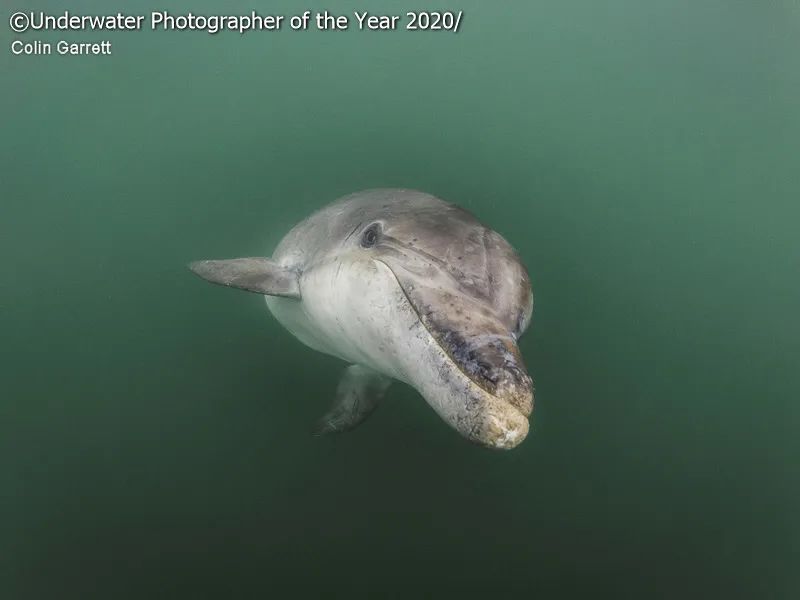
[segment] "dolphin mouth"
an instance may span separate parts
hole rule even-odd
[[[415,274],[393,266],[385,260],[375,259],[389,269],[423,327],[457,369],[490,398],[496,416],[488,415],[489,427],[496,430],[492,438],[498,448],[514,447],[527,433],[527,419],[533,411],[533,385],[524,365],[514,335],[506,330],[485,304],[441,281],[437,282],[426,281]],[[515,424],[509,428],[509,417]]]
[[[440,329],[435,324],[424,322],[429,319],[419,318],[429,333],[439,344],[456,366],[476,385],[499,400],[507,403],[527,418],[531,415],[533,407],[533,392],[532,381],[521,362],[515,340],[510,336],[504,336],[490,333],[467,337],[454,330],[446,328]]]

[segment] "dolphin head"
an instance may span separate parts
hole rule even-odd
[[[314,333],[297,336],[313,347],[374,368],[413,385],[444,420],[470,440],[489,447],[512,448],[525,438],[533,405],[533,386],[516,342],[528,326],[533,306],[530,279],[514,249],[497,233],[481,224],[469,212],[424,193],[405,190],[374,190],[347,197],[315,214],[288,234],[274,254],[286,267],[301,269],[300,290],[305,313],[318,324]],[[270,306],[279,318],[288,300],[269,298]]]

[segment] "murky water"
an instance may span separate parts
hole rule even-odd
[[[298,5],[286,1],[226,3],[224,13],[294,14],[302,9],[402,14],[413,7],[464,10],[460,33],[326,32],[24,34],[0,26],[0,325],[3,391],[0,395],[0,595],[4,598],[247,598],[291,592],[287,597],[472,597],[793,598],[798,596],[799,304],[800,11],[796,2],[477,2],[440,2],[434,7],[375,2]],[[293,223],[342,194],[377,186],[414,187],[462,204],[514,243],[532,274],[536,299],[533,324],[520,345],[537,387],[531,436],[515,451],[498,453],[471,446],[441,422],[415,391],[397,384],[371,420],[348,435],[315,439],[308,431],[329,404],[344,364],[303,347],[272,320],[260,297],[204,285],[184,268],[190,259],[268,254]],[[12,40],[112,40],[111,57],[12,56]],[[75,1],[68,8],[76,13],[220,12],[220,5],[172,1],[160,5]],[[64,11],[63,3],[43,2],[36,9]]]

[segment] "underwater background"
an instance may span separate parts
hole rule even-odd
[[[464,10],[460,32],[203,32],[14,33],[0,22],[0,591],[2,599],[339,597],[800,598],[800,242],[800,5],[794,0],[729,0],[513,2],[265,2],[38,2],[33,9],[23,0],[2,3],[2,19],[19,9],[106,15],[114,13],[297,14],[305,9],[404,15],[408,9]],[[533,323],[520,344],[537,389],[529,439],[512,452],[494,452],[469,444],[443,423],[414,390],[397,383],[370,420],[348,435],[313,438],[310,427],[330,404],[344,363],[303,347],[271,318],[261,297],[207,285],[185,269],[189,260],[267,254],[296,222],[341,195],[370,187],[419,188],[466,207],[516,246],[532,276],[535,298]],[[113,41],[111,57],[12,56],[14,40]]]

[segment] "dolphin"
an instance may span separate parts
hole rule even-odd
[[[339,383],[333,405],[317,424],[316,433],[340,432],[354,428],[372,413],[394,379],[414,387],[444,421],[470,441],[490,448],[509,449],[519,445],[527,435],[533,404],[533,387],[517,343],[531,321],[533,299],[530,278],[517,253],[506,240],[463,209],[424,192],[399,189],[375,189],[348,195],[313,213],[286,234],[270,258],[262,257],[194,261],[188,268],[209,282],[264,295],[274,317],[305,346],[350,362]]]

